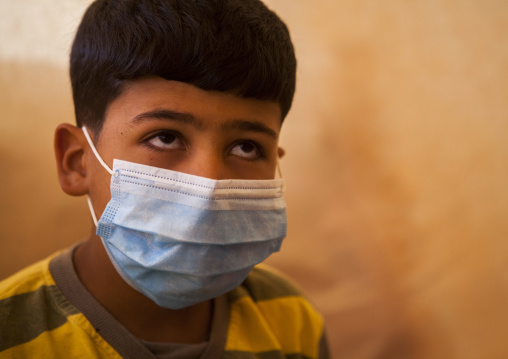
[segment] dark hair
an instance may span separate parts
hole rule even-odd
[[[289,33],[284,23],[259,0],[97,0],[90,5],[83,17],[73,43],[70,59],[70,73],[77,125],[85,125],[95,131],[100,131],[108,105],[120,94],[126,82],[148,76],[158,76],[165,79],[188,83],[205,90],[213,90],[233,93],[237,96],[279,102],[283,120],[290,109],[295,89],[296,61]]]

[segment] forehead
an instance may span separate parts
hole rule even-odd
[[[233,94],[214,91],[206,91],[189,84],[175,81],[170,81],[157,77],[151,77],[134,81],[127,84],[120,95],[109,106],[106,112],[102,133],[113,128],[120,128],[127,129],[139,124],[139,119],[145,114],[166,112],[186,116],[193,119],[195,125],[203,130],[208,130],[220,127],[224,127],[225,123],[233,121],[242,121],[258,123],[269,128],[278,134],[281,127],[281,113],[280,106],[277,102],[238,97]]]

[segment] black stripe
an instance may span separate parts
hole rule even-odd
[[[272,351],[257,353],[248,352],[240,351],[225,351],[223,354],[222,359],[313,359],[309,357],[302,354],[285,354],[279,351]]]
[[[302,296],[300,291],[286,279],[275,273],[266,269],[255,267],[244,282],[235,293],[231,293],[234,300],[250,294],[255,301],[260,301],[286,297],[291,296]]]
[[[59,311],[54,302],[52,294],[60,291],[53,285],[51,286],[42,286],[34,291],[9,297],[0,301],[0,352],[14,346],[26,343],[37,337],[45,331],[49,331],[58,328],[66,322],[67,318]]]

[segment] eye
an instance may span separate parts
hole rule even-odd
[[[148,145],[154,148],[164,150],[181,149],[185,149],[185,145],[180,139],[178,135],[170,131],[163,131],[157,133],[145,141]]]
[[[254,160],[262,158],[262,152],[259,146],[253,142],[247,141],[246,141],[235,144],[230,151],[230,154],[236,156],[244,158],[250,160]]]

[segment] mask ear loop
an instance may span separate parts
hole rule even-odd
[[[94,145],[90,137],[87,128],[86,130],[86,126],[83,126],[82,129],[87,140],[95,156],[102,166],[112,175],[114,173],[112,169],[104,162],[102,158],[99,154]]]
[[[86,128],[86,126],[83,126],[82,129],[83,132],[87,141],[95,156],[101,165],[112,175],[114,173],[112,169],[110,169],[99,154],[94,145]],[[96,227],[97,227],[98,223],[98,221],[91,201],[89,196],[87,196],[87,201],[93,220]]]
[[[280,179],[284,180],[281,169],[280,163],[277,159],[277,173]],[[282,192],[285,192],[286,187],[285,182],[286,181],[283,181],[282,186]]]
[[[89,196],[87,196],[87,201],[91,214],[94,223],[97,228],[98,222],[98,221]]]

